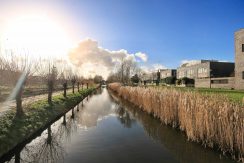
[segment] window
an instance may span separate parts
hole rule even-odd
[[[244,70],[242,73],[242,79],[244,79]]]
[[[203,73],[207,73],[207,68],[199,68],[198,71],[199,74]]]
[[[186,72],[188,74],[186,76],[190,78],[193,77],[194,72],[195,71],[191,69]]]
[[[242,52],[244,52],[244,44],[242,44]]]
[[[211,80],[211,83],[214,84],[228,84],[228,79],[221,79],[217,80]]]
[[[183,71],[179,71],[179,78],[181,78],[185,77],[185,72]]]

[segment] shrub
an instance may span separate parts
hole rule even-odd
[[[133,83],[139,83],[140,79],[136,73],[135,75],[131,77],[132,84]]]
[[[176,85],[181,85],[182,84],[182,80],[181,79],[177,79],[176,81]]]
[[[195,80],[190,78],[184,77],[180,80],[183,82],[181,83],[186,85],[189,84],[194,84],[195,82]]]
[[[164,79],[166,84],[171,84],[169,85],[174,84],[175,84],[176,78],[174,77],[167,77]]]

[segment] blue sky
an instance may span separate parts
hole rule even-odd
[[[102,0],[97,1],[91,0],[75,2],[71,1],[63,4],[64,9],[68,11],[76,21],[80,29],[84,29],[86,33],[77,36],[82,37],[90,37],[96,39],[101,46],[110,49],[126,49],[130,52],[142,51],[149,56],[149,63],[159,63],[169,67],[177,67],[183,59],[213,59],[234,61],[234,32],[240,28],[244,27],[244,12],[243,8],[244,4],[244,0],[206,0],[202,1],[190,0],[132,0]]]
[[[1,2],[2,9],[6,5],[18,4],[19,6],[23,5],[32,5],[34,9],[37,8],[40,10],[48,10],[57,15],[62,14],[63,21],[68,25],[71,32],[73,40],[78,41],[87,38],[91,38],[98,41],[99,45],[107,49],[114,50],[125,49],[130,53],[142,52],[148,54],[148,64],[158,63],[170,68],[178,67],[182,60],[215,59],[229,61],[234,61],[234,32],[240,28],[244,28],[244,12],[243,8],[244,4],[244,0],[150,0],[74,0],[64,1],[41,1],[37,2],[29,1],[11,1]]]

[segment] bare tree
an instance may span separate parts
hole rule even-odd
[[[63,88],[63,96],[65,97],[67,96],[67,92],[68,84],[69,76],[72,72],[71,68],[68,65],[67,61],[63,60],[59,62],[62,63],[58,66],[58,70],[60,73],[59,79],[62,84]]]
[[[72,93],[74,94],[75,89],[74,91],[75,88],[75,85],[77,78],[76,76],[73,76],[71,80],[72,88]]]
[[[61,73],[58,80],[61,82],[63,89],[63,96],[66,97],[67,93],[67,85],[68,87],[66,76],[65,78],[64,72],[61,72]]]
[[[55,80],[57,79],[57,68],[53,65],[51,66],[50,64],[49,72],[47,78],[48,94],[48,103],[51,104],[52,102],[52,95],[53,93]]]
[[[131,80],[130,80],[133,74],[134,76],[137,72],[137,66],[135,62],[133,60],[129,59],[122,58],[119,65],[115,71],[109,75],[108,80],[108,82],[120,82],[124,84],[131,84]]]
[[[99,75],[96,75],[93,80],[95,81],[93,82],[97,84],[101,83],[101,82],[103,79],[103,77]]]
[[[121,60],[121,82],[124,83],[124,68],[125,62],[123,57]]]
[[[56,82],[58,75],[59,72],[58,71],[56,66],[57,62],[55,59],[41,59],[40,62],[40,72],[37,74],[42,77],[45,83],[46,83],[48,96],[47,99],[49,104],[52,104],[52,95],[54,90],[54,86]]]
[[[11,51],[10,55],[9,56],[5,58],[4,63],[5,66],[3,68],[7,73],[6,77],[7,76],[14,76],[12,79],[14,84],[15,84],[14,88],[11,94],[8,99],[8,100],[12,100],[15,99],[16,101],[16,113],[19,117],[20,116],[23,114],[22,99],[23,94],[25,85],[28,79],[28,77],[34,74],[38,68],[38,63],[32,58],[30,56],[27,52],[24,54],[19,54],[16,52]]]

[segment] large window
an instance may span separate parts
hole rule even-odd
[[[242,52],[244,52],[244,44],[242,44]]]
[[[198,71],[199,74],[203,73],[207,73],[207,68],[199,68]]]
[[[187,71],[187,77],[191,78],[192,76],[193,78],[194,70],[191,69]]]
[[[211,83],[214,84],[228,84],[228,79],[221,79],[217,80],[211,80]]]

